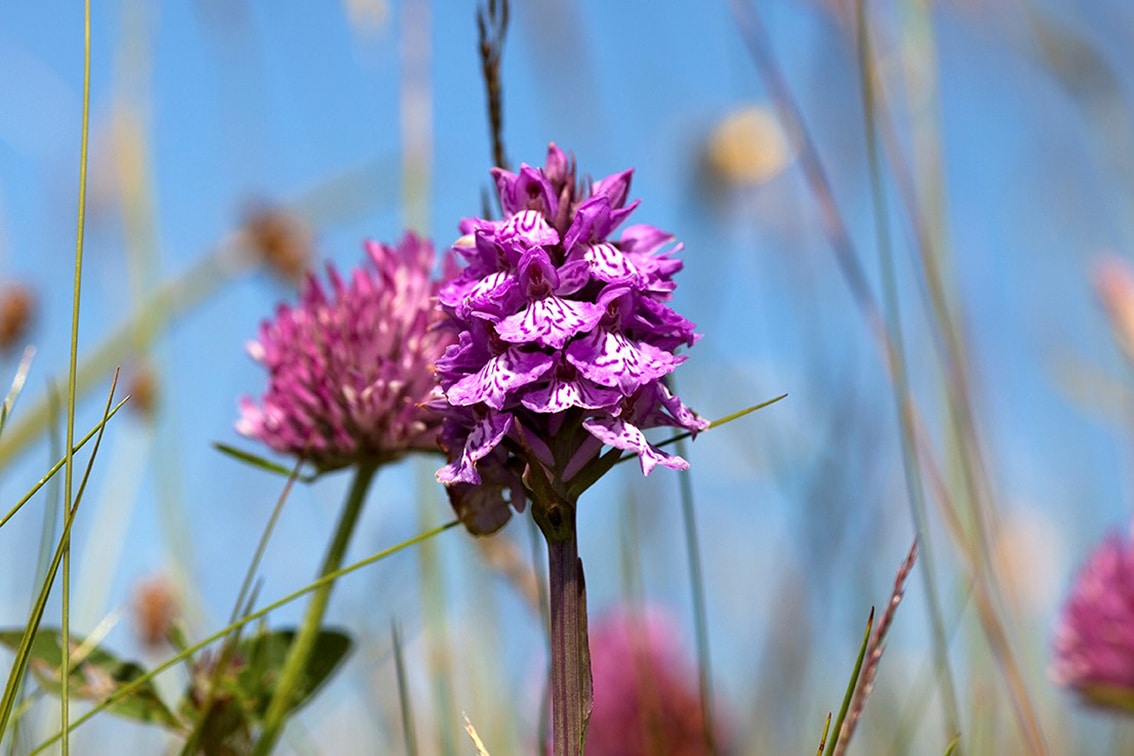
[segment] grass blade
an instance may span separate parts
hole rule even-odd
[[[104,414],[86,470],[78,492],[65,520],[59,543],[27,624],[8,677],[3,696],[0,700],[0,733],[5,732],[22,679],[26,671],[33,641],[41,621],[55,576],[59,569],[63,554],[69,543],[70,532],[101,442],[102,435],[110,415],[111,405],[117,382],[116,372]]]
[[[825,756],[833,756],[839,741],[841,730],[855,692],[871,635],[874,619],[875,610],[872,606],[866,625],[866,628],[860,650],[855,663],[834,728],[834,739],[829,742],[824,752]]]

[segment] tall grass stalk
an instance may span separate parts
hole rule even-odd
[[[73,490],[73,448],[75,424],[78,336],[80,317],[86,202],[91,76],[91,15],[90,0],[84,0],[83,108],[82,113],[77,222],[68,384],[65,456],[66,456],[64,489],[67,517],[74,517],[74,510],[71,505]],[[70,697],[69,681],[70,675],[69,627],[70,623],[70,533],[72,524],[68,518],[64,525],[64,537],[62,543],[62,561],[61,593],[62,603],[61,642],[63,657],[61,676],[60,710],[64,736],[60,745],[65,756],[69,753],[68,729]]]
[[[65,456],[59,459],[40,479],[37,483],[32,486],[0,520],[0,528],[20,511],[25,504],[65,466],[67,457]],[[100,434],[110,418],[114,417],[127,400],[123,399],[113,406],[109,413],[72,447],[72,453],[76,452],[82,448],[93,438]]]
[[[682,520],[694,613],[694,628],[697,653],[701,711],[704,730],[706,752],[711,756],[717,753],[715,738],[715,728],[707,612],[702,564],[696,522],[690,470],[678,475],[682,514]],[[677,454],[688,460],[687,443],[682,439],[677,442]]]

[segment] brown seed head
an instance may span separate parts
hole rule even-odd
[[[133,616],[136,632],[145,645],[155,647],[165,643],[174,620],[179,612],[179,602],[174,587],[168,578],[162,575],[155,575],[143,579],[136,585],[133,600]]]
[[[10,284],[0,288],[0,349],[9,350],[19,345],[18,342],[24,338],[33,317],[36,303],[35,298],[31,291],[27,286],[20,284]]]
[[[249,248],[259,255],[264,263],[281,277],[296,283],[300,282],[309,266],[313,250],[313,236],[309,227],[297,214],[278,206],[262,203],[255,205],[246,213],[242,233]]]

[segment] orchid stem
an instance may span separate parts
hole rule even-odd
[[[288,714],[292,709],[300,690],[303,677],[306,672],[314,646],[322,627],[322,622],[334,585],[333,581],[325,584],[314,592],[299,630],[290,648],[267,711],[260,736],[253,751],[253,756],[268,756],[279,739]],[[378,466],[373,463],[359,463],[355,473],[355,477],[319,574],[320,578],[338,570],[342,564],[348,543],[357,523],[371,482]]]
[[[585,585],[582,563],[579,559],[574,507],[564,502],[550,505],[537,520],[548,544],[549,579],[552,727],[555,756],[583,756],[586,731],[592,708],[592,685],[587,628]]]

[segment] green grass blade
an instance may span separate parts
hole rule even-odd
[[[95,442],[82,483],[65,520],[60,539],[51,564],[25,628],[24,634],[17,649],[15,658],[0,703],[0,734],[5,732],[29,658],[33,640],[40,624],[50,591],[61,562],[63,554],[69,543],[70,532],[101,442],[102,435],[109,417],[117,380],[116,374]]]
[[[73,461],[73,448],[75,429],[75,419],[77,364],[83,260],[86,202],[91,80],[91,13],[90,0],[85,0],[84,8],[83,98],[76,239],[68,387],[67,418],[66,430],[65,501],[73,517],[78,507],[72,507]],[[69,646],[70,604],[70,522],[64,526],[64,538],[61,544],[63,561],[61,582],[63,667],[61,677],[61,713],[64,736],[61,744],[63,756],[69,756],[68,728],[70,691]]]
[[[418,752],[415,730],[412,703],[406,678],[404,660],[399,628],[396,622],[392,620],[391,625],[391,631],[401,717],[401,721],[406,752],[410,756],[417,756]]]
[[[828,743],[823,755],[828,756],[834,753],[838,743],[842,727],[855,692],[871,635],[874,619],[875,608],[872,607],[866,624],[866,628],[860,650],[855,663],[833,731],[833,737]]]
[[[6,523],[49,481],[64,467],[66,458],[62,457],[48,471],[13,507],[10,511],[0,519],[0,528]],[[116,404],[106,416],[97,424],[73,447],[73,451],[77,451],[103,430],[107,421],[114,416],[128,399],[123,399]]]
[[[704,732],[706,752],[711,756],[717,753],[713,700],[712,680],[704,581],[696,523],[691,477],[688,470],[678,476],[687,559],[694,614],[694,625],[700,693],[700,703]],[[679,440],[677,450],[679,455],[687,458],[686,444]]]

